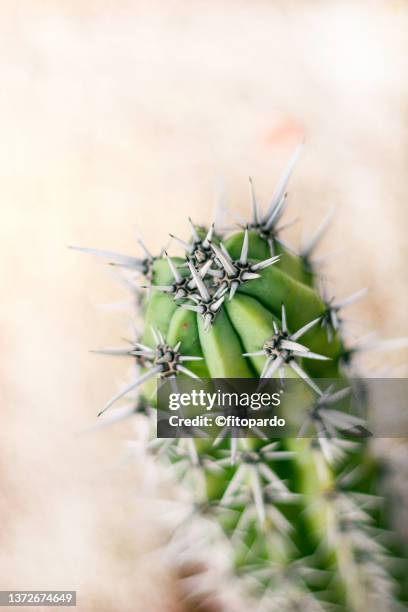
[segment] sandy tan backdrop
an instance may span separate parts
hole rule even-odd
[[[123,440],[132,436],[127,423],[91,436],[77,434],[95,421],[95,415],[120,382],[125,364],[89,355],[88,348],[116,343],[128,325],[128,314],[97,307],[101,303],[125,299],[122,291],[94,260],[67,250],[72,243],[136,253],[135,232],[138,227],[154,250],[167,241],[167,233],[187,234],[186,215],[204,223],[212,213],[216,193],[225,188],[228,204],[242,213],[247,210],[247,175],[252,175],[265,206],[280,172],[295,145],[304,137],[308,145],[291,184],[292,216],[301,215],[306,235],[332,203],[338,205],[338,217],[321,249],[345,248],[329,266],[340,297],[365,285],[371,288],[368,298],[350,314],[363,319],[362,333],[374,327],[386,336],[407,334],[407,238],[408,2],[388,1],[222,1],[216,2],[2,0],[0,7],[0,230],[2,297],[0,304],[1,329],[0,589],[78,589],[80,611],[158,612],[171,610],[165,573],[147,562],[141,553],[156,539],[156,527],[137,496],[143,470],[135,462],[123,460]],[[399,355],[387,358],[387,362],[401,363]],[[301,231],[296,227],[291,234],[296,241]]]

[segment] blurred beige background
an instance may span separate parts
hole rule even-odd
[[[139,493],[144,466],[125,458],[124,441],[134,435],[129,422],[86,436],[78,433],[95,422],[97,412],[125,375],[125,363],[91,356],[87,349],[116,343],[126,332],[130,316],[125,311],[100,308],[98,304],[127,299],[97,261],[66,249],[70,243],[138,254],[134,236],[138,227],[154,251],[167,241],[168,231],[187,236],[186,215],[201,223],[210,219],[218,192],[225,190],[227,205],[245,215],[247,208],[247,178],[250,173],[265,207],[279,175],[296,144],[304,137],[308,144],[291,183],[291,218],[300,215],[303,223],[287,233],[297,242],[302,229],[308,235],[331,204],[339,207],[336,219],[320,251],[343,249],[327,268],[339,298],[367,285],[371,290],[365,301],[349,313],[364,324],[352,328],[358,335],[375,328],[384,336],[407,335],[407,282],[408,2],[398,1],[206,1],[3,0],[0,6],[0,232],[2,295],[0,306],[1,344],[0,589],[77,589],[80,611],[158,612],[178,609],[167,572],[141,554],[161,539]],[[399,364],[407,357],[402,354],[387,355],[386,364]]]

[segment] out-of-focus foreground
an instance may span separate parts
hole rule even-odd
[[[241,213],[247,210],[247,176],[252,174],[260,200],[266,205],[280,172],[296,144],[304,138],[308,144],[290,186],[291,214],[303,220],[287,233],[295,242],[312,230],[329,207],[337,205],[337,218],[321,247],[321,254],[340,244],[342,249],[327,264],[327,274],[340,297],[367,285],[371,289],[367,298],[349,313],[363,325],[350,324],[351,339],[374,328],[383,336],[407,335],[406,319],[408,87],[408,6],[407,2],[232,1],[184,3],[180,1],[22,2],[7,0],[0,7],[0,197],[2,212],[0,231],[2,294],[0,306],[1,344],[0,589],[77,589],[80,611],[156,612],[178,608],[169,576],[143,553],[160,541],[160,517],[152,517],[139,491],[147,479],[153,495],[160,496],[151,480],[155,474],[124,453],[124,440],[134,437],[128,422],[97,433],[81,433],[96,421],[96,414],[120,383],[127,364],[89,354],[89,348],[113,344],[128,331],[129,311],[97,306],[128,298],[95,260],[66,249],[70,243],[135,253],[137,227],[154,251],[167,242],[170,231],[182,236],[188,233],[187,214],[198,222],[210,220],[216,198],[225,193],[226,205]],[[402,362],[402,354],[387,355],[386,368]],[[400,455],[400,445],[392,444],[389,452]],[[369,367],[378,363],[378,357],[365,360]]]

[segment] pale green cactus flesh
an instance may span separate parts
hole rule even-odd
[[[250,182],[252,218],[242,230],[224,235],[211,225],[206,228],[191,225],[192,237],[184,245],[186,257],[152,256],[147,252],[144,260],[96,251],[111,262],[135,271],[146,279],[144,292],[138,297],[144,325],[137,341],[125,348],[106,352],[131,356],[140,367],[140,376],[107,403],[105,410],[135,388],[140,388],[140,407],[151,404],[157,379],[180,375],[203,378],[296,377],[304,379],[305,393],[315,401],[309,418],[323,430],[332,408],[336,407],[326,435],[311,439],[264,440],[260,439],[225,439],[216,444],[194,440],[168,440],[167,452],[177,469],[177,461],[186,461],[200,476],[195,483],[196,512],[205,512],[208,519],[220,523],[231,542],[234,572],[246,583],[256,610],[312,610],[331,609],[363,611],[400,609],[398,578],[393,571],[390,549],[385,546],[383,512],[377,489],[379,468],[370,456],[368,442],[345,439],[331,434],[359,422],[340,410],[349,389],[334,393],[316,386],[313,377],[342,379],[347,388],[352,352],[344,345],[340,310],[364,294],[360,292],[337,304],[321,295],[318,276],[313,266],[312,251],[324,228],[298,255],[280,237],[281,216],[286,206],[286,184],[293,166],[292,160],[266,214],[261,214]]]

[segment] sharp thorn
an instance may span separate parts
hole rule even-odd
[[[253,220],[253,223],[256,227],[259,223],[259,210],[257,201],[254,188],[253,182],[251,177],[249,177],[249,178],[250,200]]]
[[[164,251],[164,255],[168,263],[170,269],[177,283],[181,282],[182,278],[179,272],[171,259],[168,254],[167,251]]]
[[[319,388],[314,382],[298,364],[293,360],[291,360],[288,364],[294,372],[306,382],[318,395],[322,395],[322,391]]]
[[[205,302],[209,302],[211,298],[208,289],[203,281],[203,280],[192,263],[188,261],[189,268],[201,297]]]
[[[315,319],[303,326],[293,334],[290,335],[290,339],[295,341],[297,340],[313,327],[321,320],[321,317],[318,317]]]
[[[224,294],[223,296],[222,296],[211,304],[210,309],[211,311],[215,313],[219,310],[223,303],[225,298]]]
[[[183,246],[186,251],[191,254],[193,251],[194,247],[190,244],[189,244],[182,240],[172,234],[169,234],[169,236]]]
[[[212,243],[211,242],[211,247],[225,270],[228,274],[233,275],[236,273],[236,269],[231,262],[228,254],[228,260],[224,252],[216,245]]]
[[[128,385],[109,400],[109,401],[105,406],[98,414],[99,417],[104,413],[118,400],[122,397],[154,376],[161,370],[161,366],[156,366],[144,374],[135,381]]]
[[[190,377],[191,378],[195,379],[199,379],[199,377],[190,370],[187,368],[179,364],[176,367],[177,371]]]
[[[303,147],[303,142],[296,149],[278,184],[272,197],[271,203],[269,208],[264,218],[265,220],[269,218],[270,214],[281,200],[286,190],[287,185],[290,177],[297,161],[299,157]]]
[[[281,319],[282,331],[286,333],[288,331],[287,327],[287,323],[286,310],[284,303],[282,303],[281,306]]]
[[[279,262],[279,261],[281,257],[282,256],[278,255],[269,258],[263,261],[258,263],[251,266],[251,270],[255,271],[260,270],[262,270],[269,266]]]
[[[244,233],[244,235],[242,247],[240,256],[240,260],[239,260],[242,265],[246,265],[248,258],[248,230],[246,229]]]
[[[149,251],[141,237],[140,236],[136,238],[137,242],[140,246],[144,252],[147,259],[153,259],[153,256],[151,252]]]
[[[325,232],[332,220],[335,212],[335,207],[333,206],[328,212],[319,226],[315,232],[313,236],[302,250],[302,256],[306,258],[310,256],[313,251],[322,238]]]
[[[366,295],[368,290],[367,288],[363,288],[341,301],[336,303],[336,308],[338,309],[347,307],[355,303]]]
[[[91,248],[71,246],[69,248],[77,251],[93,255],[109,260],[109,262],[140,271],[143,271],[144,268],[143,263],[140,259],[132,257],[119,254],[119,253],[108,251]]]
[[[190,224],[192,232],[192,234],[194,242],[200,242],[200,238],[197,232],[194,224],[191,218],[192,217],[188,217],[188,220]]]
[[[271,212],[268,218],[264,218],[263,227],[266,231],[271,230],[274,223],[278,221],[282,214],[287,202],[287,195],[285,192],[279,202]]]
[[[237,281],[236,281],[231,284],[231,285],[229,297],[229,301],[231,301],[233,298],[239,286],[239,282]]]
[[[259,274],[254,273],[250,272],[244,272],[242,275],[242,280],[245,281],[254,280],[261,277],[261,275]]]
[[[202,244],[204,248],[208,248],[210,245],[213,235],[214,231],[215,223],[213,222],[210,227],[205,238],[202,243]]]

